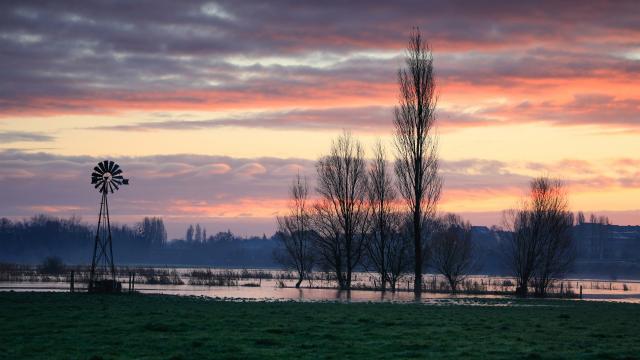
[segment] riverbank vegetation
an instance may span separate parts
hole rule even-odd
[[[125,266],[116,268],[116,276],[126,287],[132,279],[137,285],[161,285],[168,288],[177,285],[185,285],[199,287],[222,286],[249,286],[286,288],[295,286],[299,276],[296,272],[268,269],[183,268]],[[42,265],[29,265],[0,263],[0,282],[4,288],[20,289],[29,285],[44,289],[70,289],[72,271],[75,291],[82,291],[88,284],[89,270],[88,266],[66,265],[54,272],[49,269],[44,269]],[[548,290],[548,297],[559,298],[578,298],[582,287],[587,293],[607,291],[612,292],[623,292],[634,291],[637,286],[634,281],[627,282],[591,279],[567,279],[551,284]],[[456,293],[468,295],[510,295],[515,293],[517,283],[515,278],[495,276],[473,275],[457,281]],[[302,287],[316,289],[335,289],[338,283],[332,273],[328,272],[315,271],[308,274]],[[423,293],[451,293],[450,281],[446,276],[433,274],[424,274]],[[380,290],[379,278],[374,273],[356,272],[353,278],[352,290]],[[396,291],[413,291],[413,282],[409,275],[396,285]]]

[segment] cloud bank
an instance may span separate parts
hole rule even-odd
[[[116,159],[131,180],[131,186],[123,188],[115,194],[112,203],[114,211],[123,221],[136,221],[145,216],[157,215],[165,217],[170,222],[183,222],[191,218],[228,219],[233,222],[240,218],[263,220],[272,219],[286,209],[289,184],[297,172],[309,178],[311,187],[315,186],[315,169],[313,161],[293,158],[238,158],[214,156],[178,154],[161,156],[123,157]],[[638,159],[618,159],[612,162],[609,175],[604,175],[601,163],[569,160],[549,164],[533,163],[511,164],[497,161],[474,159],[453,161],[443,161],[441,168],[445,183],[442,206],[444,210],[467,212],[488,212],[477,208],[457,208],[459,204],[465,204],[502,199],[507,206],[512,206],[519,197],[524,195],[531,177],[551,171],[562,174],[572,193],[603,191],[612,188],[640,188],[640,174],[637,170]],[[99,195],[90,184],[90,171],[95,164],[104,159],[88,156],[66,156],[9,150],[0,152],[0,215],[20,218],[41,212],[64,216],[75,214],[91,219],[97,209]],[[493,224],[500,220],[494,215]],[[274,229],[275,222],[268,225]]]
[[[362,114],[377,106],[392,107],[396,98],[395,71],[402,63],[402,55],[410,27],[419,26],[433,46],[445,110],[441,119],[447,127],[544,121],[559,125],[599,124],[604,126],[637,127],[639,94],[630,90],[638,83],[640,71],[638,1],[584,3],[543,1],[495,2],[396,1],[304,3],[293,1],[270,2],[142,1],[127,4],[91,1],[56,2],[4,1],[0,6],[0,62],[4,65],[0,73],[0,118],[18,114],[117,113],[134,109],[225,111],[251,108],[279,110],[280,117],[269,112],[233,123],[244,127],[305,127],[332,126],[332,114],[348,107]],[[130,124],[133,128],[216,126],[232,120],[196,124],[178,118],[167,124]],[[515,98],[498,107],[467,100],[509,96]],[[317,116],[300,116],[293,122],[291,109],[304,109]],[[374,109],[369,127],[383,126]],[[321,115],[319,109],[335,108]],[[363,118],[356,116],[354,126]]]

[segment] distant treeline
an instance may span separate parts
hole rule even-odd
[[[237,267],[276,267],[271,257],[276,243],[272,238],[260,237],[241,238],[229,232],[221,232],[212,236],[206,236],[206,231],[196,233],[191,226],[185,239],[167,240],[167,235],[162,218],[146,218],[132,226],[111,224],[115,264],[193,265]],[[22,221],[12,221],[6,218],[0,218],[0,262],[39,264],[47,257],[54,256],[61,258],[66,264],[87,264],[91,262],[96,227],[85,223],[75,216],[67,219],[42,215],[38,215]]]
[[[163,222],[161,218],[146,218],[133,226],[111,225],[116,265],[139,264],[180,266],[184,265],[244,268],[280,268],[273,255],[279,245],[277,233],[270,236],[239,237],[229,231],[207,236],[195,237],[195,229],[201,227],[195,224],[193,237],[168,241]],[[48,256],[59,256],[66,264],[89,264],[91,258],[95,227],[82,222],[79,218],[73,217],[67,219],[39,215],[23,221],[11,221],[5,218],[0,219],[0,262],[39,264]],[[578,221],[573,228],[577,246],[577,261],[572,273],[602,278],[640,277],[640,226],[623,226],[611,225],[603,219],[591,218],[585,221],[583,217],[578,216]],[[498,275],[506,273],[498,243],[508,234],[496,228],[472,226],[472,236],[480,273]]]
[[[47,256],[58,256],[68,263],[79,264],[90,263],[96,231],[95,227],[82,222],[77,216],[66,219],[42,215],[37,215],[29,219],[21,221],[14,221],[4,218],[0,218],[0,261],[37,264]],[[167,241],[167,235],[162,219],[158,218],[145,218],[133,227],[125,225],[111,225],[114,251],[118,261],[127,263],[152,261],[154,250],[158,250],[164,247]]]

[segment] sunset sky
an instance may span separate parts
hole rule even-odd
[[[1,1],[0,12],[0,215],[18,219],[40,213],[62,216],[78,215],[90,223],[97,219],[99,195],[90,184],[90,169],[102,158],[118,161],[132,182],[110,200],[115,220],[131,224],[145,216],[163,216],[171,237],[182,236],[185,224],[199,222],[210,232],[229,229],[241,236],[274,232],[274,217],[286,207],[288,183],[299,170],[315,183],[314,161],[328,151],[331,140],[347,128],[368,147],[381,138],[393,158],[392,112],[398,96],[397,75],[412,26],[418,26],[432,46],[439,89],[438,128],[444,185],[440,210],[460,213],[476,225],[500,224],[500,211],[515,205],[533,175],[561,177],[569,185],[571,210],[606,214],[617,224],[640,224],[640,1],[570,1],[456,2],[420,1],[339,2],[159,1],[114,2],[74,1]]]

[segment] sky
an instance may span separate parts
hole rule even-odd
[[[276,215],[286,212],[288,185],[298,171],[315,184],[314,162],[329,150],[331,140],[347,129],[368,148],[381,139],[393,159],[393,109],[398,99],[397,70],[402,67],[409,34],[416,25],[432,47],[438,87],[437,128],[444,185],[439,211],[460,213],[476,225],[501,224],[501,211],[514,206],[526,192],[529,179],[543,174],[564,179],[569,189],[571,209],[608,215],[615,224],[640,224],[640,1],[380,1],[264,2],[242,1],[4,1],[0,5],[0,216],[21,219],[40,212],[56,216],[80,216],[89,223],[97,219],[99,194],[90,184],[90,171],[99,160],[112,159],[120,164],[132,183],[112,196],[111,211],[116,221],[131,224],[147,216],[163,216],[171,238],[183,236],[185,224],[199,222],[211,233],[228,229],[242,236],[274,232]]]

